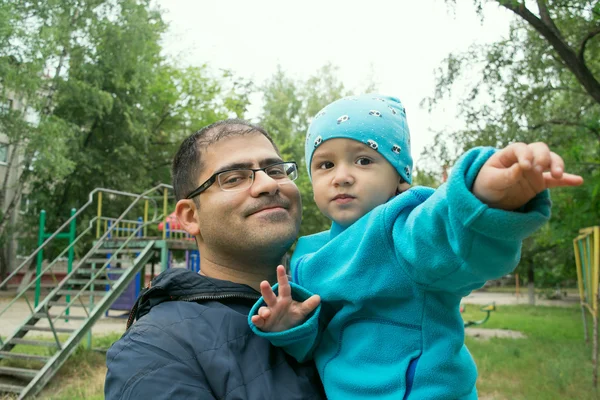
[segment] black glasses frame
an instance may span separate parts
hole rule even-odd
[[[293,161],[289,161],[285,162],[280,162],[269,165],[263,168],[258,168],[254,169],[250,168],[236,168],[220,171],[214,174],[203,183],[197,188],[188,194],[184,199],[191,199],[199,195],[208,189],[212,185],[217,181],[219,175],[225,173],[238,170],[243,170],[252,171],[252,182],[253,184],[256,172],[261,171],[266,173],[266,169],[268,169],[277,165],[288,164],[294,164],[296,171],[298,170],[297,162]]]

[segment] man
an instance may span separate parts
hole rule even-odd
[[[275,268],[296,238],[301,220],[301,202],[299,192],[293,181],[297,176],[297,166],[293,163],[284,163],[269,135],[261,128],[240,120],[224,120],[203,128],[183,142],[173,162],[173,184],[177,200],[176,213],[183,228],[195,237],[200,251],[201,275],[182,269],[169,270],[157,277],[137,301],[130,320],[138,319],[111,348],[107,355],[106,399],[306,399],[325,398],[314,364],[300,364],[280,349],[253,334],[247,323],[247,315],[251,307],[260,296],[259,285],[262,280],[275,281]]]

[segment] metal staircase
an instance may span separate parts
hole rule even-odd
[[[158,216],[155,209],[154,217],[127,230],[127,235],[121,235],[117,241],[111,238],[111,231],[116,233],[125,217],[140,200],[148,200],[147,194],[159,188],[170,189],[168,185],[160,185],[137,197],[119,218],[112,219],[106,231],[63,279],[59,281],[55,277],[56,286],[36,307],[32,307],[26,292],[32,288],[34,281],[21,291],[4,309],[0,309],[0,317],[20,299],[25,300],[31,312],[10,337],[0,341],[0,393],[13,393],[20,399],[37,394],[75,350],[94,324],[109,308],[156,254],[155,240],[139,240],[141,230],[145,231],[147,226],[165,219],[165,214]],[[63,254],[100,221],[97,216],[90,221],[87,229],[60,254]],[[51,241],[52,236],[15,270],[20,269]],[[49,271],[57,260],[53,260],[43,271]],[[8,282],[13,274],[0,283],[0,288]],[[69,224],[70,219],[55,234]],[[110,268],[118,263],[122,268]],[[27,346],[28,351],[22,352],[23,346]],[[85,207],[91,203],[93,193]]]

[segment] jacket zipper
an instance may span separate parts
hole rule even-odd
[[[211,295],[202,295],[198,296],[186,297],[175,298],[172,300],[179,301],[192,302],[204,300],[219,300],[236,298],[256,301],[261,297],[258,295],[242,293],[227,293],[229,294]]]
[[[236,298],[248,300],[257,301],[260,297],[259,295],[255,295],[244,293],[227,293],[229,294],[213,295],[204,295],[188,297],[175,298],[171,298],[171,300],[176,301],[193,302],[203,300],[213,300],[234,299]],[[138,307],[138,302],[137,300],[131,311],[127,322],[126,329],[128,329],[133,324]],[[155,286],[147,291],[146,294],[151,290],[155,289]]]

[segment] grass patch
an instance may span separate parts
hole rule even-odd
[[[581,311],[578,307],[536,307],[520,305],[518,306],[499,306],[486,324],[479,327],[491,329],[508,329],[520,331],[526,335],[527,339],[507,339],[493,338],[488,341],[481,341],[467,336],[466,343],[476,362],[479,372],[479,377],[477,385],[480,396],[485,399],[534,399],[538,400],[571,399],[598,399],[592,383],[591,345],[586,345],[583,339]],[[481,319],[482,313],[472,306],[464,315],[464,319]]]

